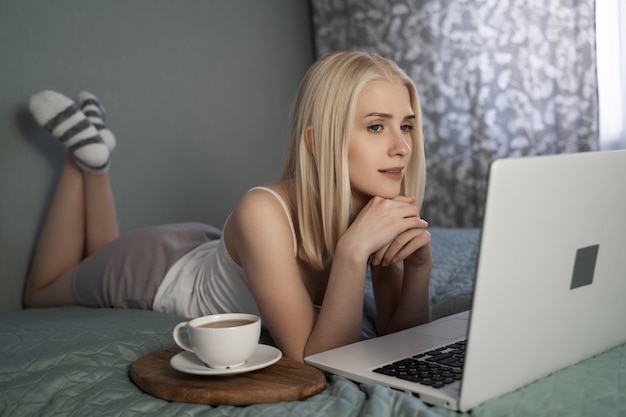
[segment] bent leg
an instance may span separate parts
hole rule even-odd
[[[84,221],[85,232],[84,251],[83,257],[86,257],[96,252],[118,237],[119,237],[119,231],[116,211],[113,194],[108,174],[97,174],[85,172],[84,177],[85,214]]]
[[[25,289],[24,300],[26,307],[40,307],[37,302],[41,297],[35,296],[38,292],[54,283],[59,277],[77,265],[83,259],[85,230],[84,225],[85,212],[83,174],[68,153],[65,160],[57,186],[37,243]]]
[[[74,294],[72,279],[73,273],[73,268],[53,280],[50,284],[43,288],[33,291],[25,296],[25,300],[27,308],[43,308],[79,304]]]
[[[86,257],[94,253],[119,236],[116,212],[108,172],[110,161],[110,152],[116,142],[105,144],[97,134],[97,130],[72,101],[57,93],[46,91],[31,97],[30,109],[36,120],[68,146],[68,150],[58,183],[36,247],[25,289],[24,300],[26,307],[44,307],[77,303],[71,283],[71,271]],[[98,156],[106,157],[106,162],[96,161]],[[102,115],[102,129],[105,128]],[[91,95],[87,98],[97,100]]]
[[[46,307],[76,303],[70,280],[71,271],[86,257],[96,252],[119,236],[119,232],[113,196],[107,172],[98,174],[82,171],[68,153],[40,236],[37,244],[25,290],[24,299],[26,307]]]

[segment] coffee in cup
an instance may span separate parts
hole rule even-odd
[[[211,368],[222,369],[238,367],[244,365],[253,354],[259,342],[261,327],[261,321],[259,317],[253,314],[237,313],[225,313],[205,316],[177,324],[173,331],[173,338],[180,347],[195,354],[201,361]],[[180,335],[183,328],[187,327],[189,342]]]

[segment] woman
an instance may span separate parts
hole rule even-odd
[[[259,314],[274,340],[285,355],[301,362],[305,356],[360,340],[366,268],[370,263],[380,334],[388,333],[429,321],[429,278],[432,267],[428,224],[418,216],[424,193],[425,166],[419,103],[415,85],[395,63],[371,54],[353,51],[334,53],[317,61],[303,78],[293,110],[289,152],[281,179],[264,187],[255,187],[243,196],[224,225],[221,238],[217,229],[201,224],[178,224],[142,229],[119,237],[113,198],[107,172],[115,139],[104,126],[104,112],[94,95],[82,94],[80,108],[96,112],[84,114],[67,98],[55,92],[43,92],[31,98],[30,108],[37,121],[61,140],[69,151],[37,246],[25,292],[27,307],[79,304],[96,307],[125,307],[148,308],[189,317],[225,312],[248,312]]]

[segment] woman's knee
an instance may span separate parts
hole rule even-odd
[[[75,296],[72,283],[73,271],[67,271],[58,278],[48,285],[42,288],[26,287],[24,294],[24,304],[26,308],[44,308],[79,304]]]

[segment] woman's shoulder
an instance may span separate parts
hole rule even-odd
[[[291,198],[289,194],[289,191],[284,181],[280,181],[261,186],[257,186],[250,189],[243,195],[236,206],[236,210],[240,209],[249,210],[255,210],[257,204],[262,204],[259,208],[264,209],[282,207],[283,210],[287,211],[291,218]]]
[[[237,203],[229,221],[234,221],[240,224],[252,221],[257,222],[261,221],[270,223],[275,222],[284,222],[286,216],[290,223],[292,218],[291,199],[289,195],[289,191],[284,181],[280,181],[266,185],[252,188],[245,193]]]
[[[267,241],[269,236],[282,240],[281,235],[291,245],[295,247],[295,235],[289,207],[288,198],[283,183],[274,183],[263,187],[253,188],[244,194],[236,205],[227,223],[225,230],[228,240],[232,246],[237,246],[237,242],[246,241],[250,242],[259,239]]]

